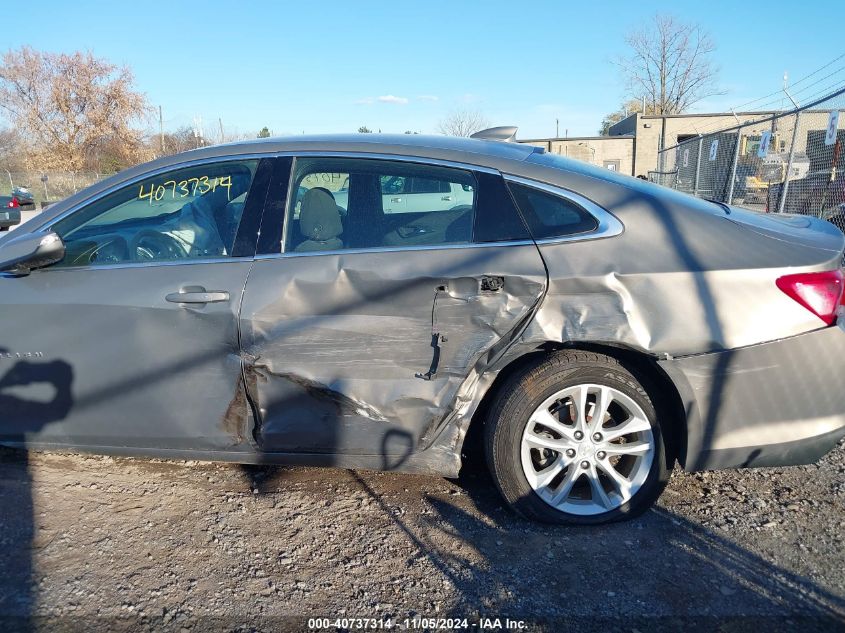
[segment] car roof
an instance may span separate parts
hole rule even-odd
[[[356,134],[336,134],[275,137],[233,142],[216,146],[222,150],[227,147],[230,152],[237,147],[238,152],[296,151],[306,147],[314,151],[367,151],[375,153],[395,153],[395,148],[401,148],[402,152],[425,157],[432,153],[439,153],[445,151],[475,154],[514,160],[522,160],[539,149],[535,146],[499,141],[439,135],[404,134],[358,133]]]
[[[259,138],[204,147],[159,158],[146,163],[134,166],[96,183],[52,206],[38,217],[38,225],[46,224],[72,206],[115,186],[150,172],[197,161],[230,157],[271,155],[279,153],[297,152],[368,154],[388,156],[392,155],[430,160],[438,160],[500,170],[526,165],[525,160],[534,154],[546,151],[538,147],[519,143],[438,135],[356,133],[352,134],[307,135],[283,137]]]

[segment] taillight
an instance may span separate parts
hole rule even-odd
[[[7,203],[7,207],[10,208],[16,208],[20,206],[18,199],[16,197],[12,197],[10,201]]]
[[[837,310],[843,299],[843,287],[845,287],[845,275],[842,270],[820,272],[789,275],[777,279],[777,285],[779,289],[813,313],[829,325],[833,324],[837,318]]]

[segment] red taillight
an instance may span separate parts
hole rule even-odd
[[[831,325],[836,321],[838,308],[843,299],[843,288],[845,284],[845,275],[841,270],[813,273],[804,273],[785,276],[777,279],[777,286],[786,294],[809,310],[827,324]]]
[[[20,206],[18,199],[16,197],[12,197],[10,201],[7,203],[7,207],[10,208],[15,208]]]

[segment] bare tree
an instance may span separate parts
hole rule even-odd
[[[658,114],[675,114],[683,112],[697,102],[707,97],[724,93],[718,89],[717,80],[718,69],[709,59],[716,47],[710,36],[696,24],[685,24],[668,15],[657,14],[647,27],[629,33],[625,39],[631,50],[630,56],[616,60],[626,78],[631,97],[637,99],[645,98],[646,109]]]
[[[162,138],[156,133],[155,137],[150,139],[149,144],[154,147],[160,153],[166,155],[170,155],[183,152],[197,147],[197,139],[191,126],[182,126],[174,131],[163,133]],[[160,146],[163,140],[163,152]]]
[[[441,133],[452,136],[466,137],[470,136],[474,133],[489,127],[489,122],[480,112],[467,110],[458,110],[451,113],[445,118],[438,123],[438,128]]]
[[[145,96],[133,89],[133,75],[127,67],[119,67],[88,53],[60,54],[36,51],[28,46],[5,53],[0,64],[0,107],[30,147],[28,154],[34,167],[79,170],[95,160],[102,145],[121,148],[123,161],[133,162],[132,153],[142,147],[142,136],[131,124],[143,119],[149,111]]]

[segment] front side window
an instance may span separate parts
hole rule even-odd
[[[567,199],[533,187],[511,182],[509,187],[534,239],[543,239],[568,236],[593,231],[598,228],[598,220],[578,205]]]
[[[306,252],[369,248],[388,248],[471,243],[475,201],[475,178],[471,172],[452,168],[397,161],[349,158],[303,158],[296,161],[285,227],[285,252]]]
[[[92,266],[134,262],[154,262],[230,256],[248,192],[259,161],[248,160],[211,163],[179,169],[149,177],[123,188],[96,201],[58,222],[51,228],[65,241],[66,257],[55,266]]]

